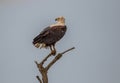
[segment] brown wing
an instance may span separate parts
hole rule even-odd
[[[49,34],[49,31],[50,27],[45,28],[38,36],[36,36],[33,40],[33,44],[40,43],[42,42],[42,38],[48,34]]]
[[[38,43],[45,43],[47,46],[52,45],[56,43],[58,41],[63,37],[65,33],[67,28],[65,27],[67,26],[53,26],[55,27],[50,27],[45,30],[42,30],[44,31],[40,33],[33,41],[34,43],[33,44],[40,42]]]

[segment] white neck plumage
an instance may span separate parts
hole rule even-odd
[[[61,22],[60,20],[60,22],[58,21],[57,23],[50,25],[50,27],[57,26],[65,26],[65,22]]]

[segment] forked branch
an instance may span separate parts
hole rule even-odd
[[[40,73],[41,73],[42,77],[42,81],[39,76],[36,76],[37,80],[38,78],[39,83],[48,83],[48,78],[47,74],[48,70],[52,67],[53,63],[54,65],[56,61],[57,62],[62,56],[64,54],[67,52],[72,50],[76,48],[74,47],[71,48],[63,52],[57,54],[53,60],[45,67],[43,65],[46,60],[47,62],[47,60],[52,54],[47,55],[39,64],[36,60],[35,62],[38,68]]]

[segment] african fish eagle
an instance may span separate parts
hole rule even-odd
[[[66,25],[65,24],[65,18],[62,16],[59,17],[55,19],[56,23],[51,25],[47,27],[37,36],[33,39],[33,45],[37,48],[45,48],[50,47],[51,53],[53,55],[57,54],[56,53],[55,45],[57,41],[58,41],[64,36],[67,29]]]

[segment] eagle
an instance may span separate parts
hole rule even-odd
[[[57,54],[56,53],[56,49],[55,46],[56,42],[57,42],[65,35],[67,28],[65,24],[65,18],[63,16],[59,16],[61,17],[58,17],[55,19],[56,23],[49,26],[44,29],[43,28],[43,32],[42,30],[39,35],[38,35],[34,38],[32,44],[33,42],[33,45],[37,48],[48,48],[49,47],[51,51],[50,53],[53,55]]]

